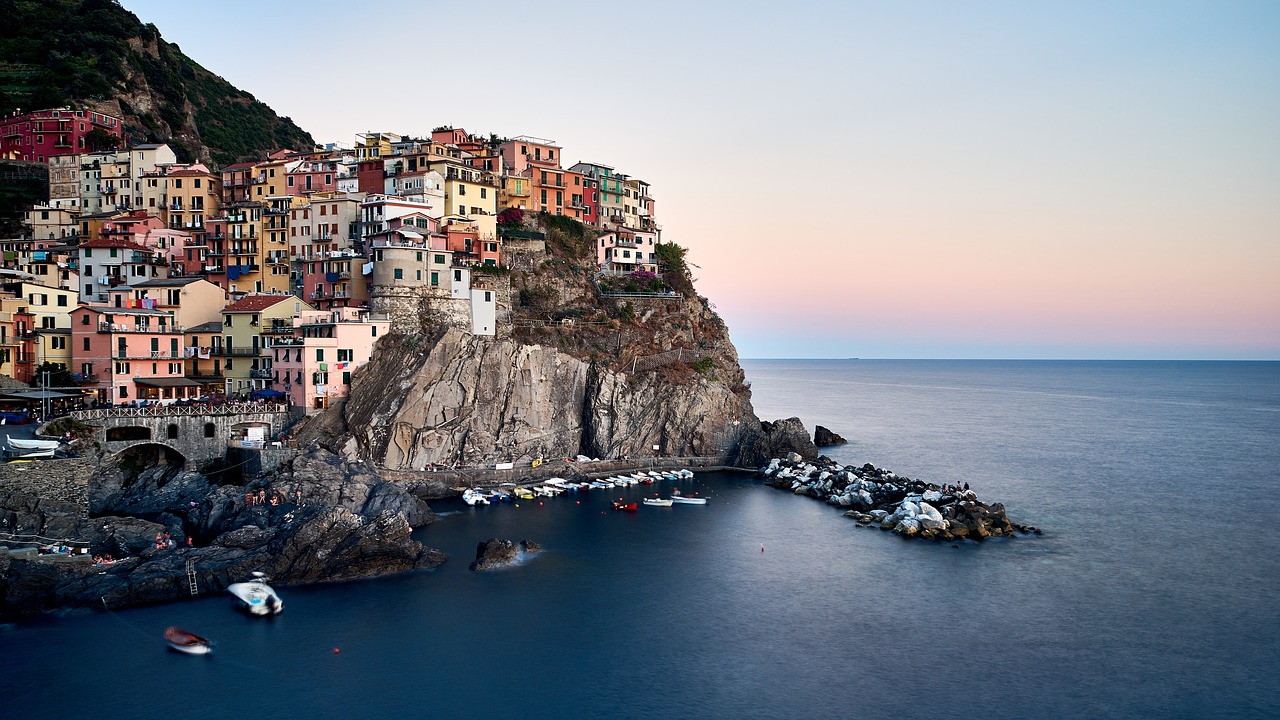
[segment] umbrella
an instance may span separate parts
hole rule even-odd
[[[251,397],[255,398],[268,399],[284,397],[285,393],[278,390],[267,388],[255,390],[251,393]]]

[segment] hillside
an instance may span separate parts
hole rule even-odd
[[[63,106],[85,107],[123,117],[131,140],[169,143],[183,161],[200,160],[221,165],[262,157],[279,148],[310,149],[315,141],[291,121],[185,56],[177,45],[164,41],[155,25],[145,24],[114,0],[0,0],[0,13],[6,20],[0,27],[0,113]]]

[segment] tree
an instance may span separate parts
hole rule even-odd
[[[77,383],[72,375],[66,368],[51,362],[44,362],[35,369],[35,377],[32,383],[32,387],[45,387],[46,373],[48,373],[48,387],[75,387]]]

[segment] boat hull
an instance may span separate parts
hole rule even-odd
[[[171,650],[185,654],[196,655],[209,654],[212,650],[212,643],[207,639],[176,627],[170,627],[165,630],[164,637]]]
[[[228,590],[238,599],[242,609],[250,615],[259,616],[275,615],[283,611],[283,603],[273,589],[264,583],[253,581],[255,582],[236,583],[228,586]]]

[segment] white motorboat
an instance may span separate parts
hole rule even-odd
[[[694,477],[694,473],[687,469],[681,469],[676,472],[677,476],[681,479],[690,479]]]
[[[664,498],[644,498],[642,502],[646,505],[664,507],[671,507],[673,504],[673,500]]]
[[[700,497],[693,497],[677,495],[673,495],[670,499],[673,503],[680,504],[694,504],[703,505],[707,504],[707,499]]]
[[[266,576],[260,572],[253,572],[254,580],[247,582],[235,583],[228,586],[228,591],[238,598],[244,611],[252,615],[258,616],[279,614],[283,609],[283,603],[276,593],[266,582]]]
[[[482,505],[486,505],[490,504],[488,497],[483,493],[474,489],[468,488],[462,494],[462,498],[469,506]]]

